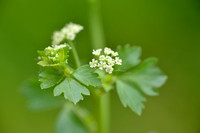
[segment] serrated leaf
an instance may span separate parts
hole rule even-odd
[[[93,69],[88,66],[90,65],[84,65],[86,66],[82,66],[75,71],[73,75],[74,75],[74,77],[82,83],[86,85],[87,86],[91,85],[92,86],[101,86],[101,82],[99,78],[97,78],[98,76],[98,74],[92,72],[94,71]]]
[[[39,75],[39,80],[41,83],[41,85],[40,85],[42,89],[44,89],[52,87],[59,83],[63,78],[64,77],[63,73],[60,72],[60,71],[50,67],[45,67],[41,73]]]
[[[123,71],[131,68],[139,64],[140,62],[140,58],[139,60],[141,53],[141,48],[136,46],[125,45],[124,47],[119,46],[117,50],[119,54],[119,56],[122,60],[122,65],[118,66],[116,66],[116,70],[118,70]]]
[[[47,110],[62,106],[63,105],[65,101],[64,98],[58,97],[54,97],[52,92],[52,88],[51,88],[47,90],[41,90],[40,85],[40,83],[37,78],[36,78],[29,80],[25,82],[24,83],[21,87],[21,91],[27,99],[28,101],[28,108],[34,111],[38,111]]]
[[[87,131],[79,117],[75,114],[71,106],[64,106],[64,107],[61,111],[58,117],[58,119],[56,125],[56,133],[87,133]]]
[[[78,101],[83,100],[83,98],[82,94],[86,95],[90,95],[90,93],[86,87],[85,87],[75,80],[69,77],[65,77],[67,78],[54,88],[54,96],[57,96],[62,94],[63,92],[64,94],[65,99],[67,99],[72,102],[76,104]]]
[[[132,110],[133,111],[139,115],[141,115],[142,111],[142,110],[144,107],[143,103],[141,102],[145,101],[145,97],[134,88],[131,86],[130,86],[122,81],[121,80],[117,80],[116,84],[117,92],[119,96],[120,100],[122,103],[124,107],[125,107],[129,106]]]
[[[157,62],[157,59],[153,58],[148,58],[150,59],[147,59],[130,72],[123,75],[121,77],[123,80],[132,82],[136,84],[144,93],[148,95],[153,96],[158,94],[157,89],[158,88],[162,86],[165,82],[167,78],[167,76],[163,74],[163,72],[156,66]]]

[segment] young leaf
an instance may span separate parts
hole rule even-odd
[[[29,80],[25,82],[24,83],[21,88],[22,93],[24,94],[28,101],[28,108],[34,111],[48,110],[51,109],[58,107],[64,104],[65,100],[63,98],[59,97],[54,97],[52,93],[52,88],[47,90],[41,90],[40,85],[40,83],[37,78],[35,78],[30,80]]]
[[[46,66],[50,66],[50,64],[46,61],[42,61],[44,60],[40,61],[37,63],[37,64],[44,67]]]
[[[49,67],[45,67],[41,73],[39,75],[39,80],[41,83],[41,85],[40,85],[42,89],[44,89],[52,87],[59,83],[63,78],[63,74],[59,71],[53,68]]]
[[[45,56],[45,52],[42,50],[38,50],[37,52],[40,57],[43,56]]]
[[[50,47],[50,46],[44,49],[44,51],[38,51],[39,56],[39,60],[41,60],[36,64],[38,64],[44,67],[45,66],[57,66],[61,64],[65,64],[68,60],[69,54],[68,56],[69,50],[69,46],[67,44],[64,44],[60,45],[56,45],[52,47]]]
[[[120,59],[122,59],[123,63],[122,61],[122,65],[118,66],[116,66],[116,69],[119,70],[123,71],[135,66],[139,64],[140,63],[140,59],[139,58],[141,54],[141,48],[139,47],[127,45],[126,45],[123,47],[119,46],[117,50],[119,54]]]
[[[63,92],[64,94],[65,99],[67,99],[74,103],[75,105],[78,101],[83,100],[83,96],[80,94],[89,95],[90,95],[90,93],[86,87],[85,87],[75,80],[69,77],[65,77],[67,78],[54,88],[54,96],[57,96],[62,94]]]
[[[64,106],[64,107],[60,113],[58,117],[58,119],[56,125],[56,133],[87,133],[87,131],[79,117],[75,114],[71,106]]]
[[[67,62],[67,60],[69,56],[68,53],[69,55],[69,46],[65,47],[64,47],[58,50],[59,59],[61,63],[63,62]]]
[[[141,115],[142,110],[144,107],[143,103],[141,102],[145,101],[145,97],[134,88],[131,86],[130,86],[122,81],[121,80],[117,80],[116,86],[117,90],[117,92],[122,103],[124,107],[125,107],[129,106],[132,110],[133,111],[137,113],[139,115]]]
[[[73,74],[75,78],[87,86],[91,85],[92,86],[101,86],[101,82],[99,78],[97,78],[98,74],[94,73],[92,73],[93,71],[94,70],[90,68],[89,65],[86,65],[82,66],[75,71],[74,74]]]
[[[97,70],[94,72],[98,73],[100,80],[101,78],[102,86],[106,92],[107,92],[113,89],[114,88],[112,82],[113,84],[113,77],[112,79],[113,75],[110,75],[109,73],[109,75],[105,72],[101,70]]]
[[[144,93],[148,95],[153,96],[158,94],[157,89],[158,88],[162,86],[165,82],[167,78],[167,76],[163,74],[163,72],[156,66],[157,62],[157,59],[153,58],[148,58],[150,59],[147,59],[130,72],[123,75],[120,77],[125,81],[129,81],[135,83]]]

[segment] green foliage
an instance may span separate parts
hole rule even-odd
[[[131,46],[127,44],[128,45],[123,46],[125,47],[119,46],[118,46],[117,50],[119,54],[119,56],[122,60],[123,61],[121,66],[116,66],[116,69],[119,71],[124,71],[129,69],[139,64],[140,63],[140,59],[139,58],[141,54],[141,49],[140,47],[132,46],[131,48]]]
[[[48,110],[54,108],[58,107],[63,105],[65,101],[64,100],[63,98],[59,97],[54,97],[52,92],[52,88],[47,90],[41,90],[40,85],[40,83],[37,78],[33,78],[33,79],[25,81],[21,87],[21,90],[23,94],[27,97],[28,101],[28,108],[34,111]]]
[[[69,54],[68,56],[69,50],[69,46],[65,44],[61,45],[58,45],[51,47],[50,46],[44,49],[44,51],[38,51],[39,56],[39,60],[38,64],[44,67],[47,66],[58,66],[64,64],[66,64],[68,60]]]
[[[72,106],[64,106],[64,107],[61,111],[58,117],[57,123],[56,126],[56,133],[87,133],[86,127],[85,129],[83,122],[80,119],[75,113]]]
[[[72,78],[68,77],[66,77],[64,81],[63,81],[58,85],[54,88],[54,96],[57,96],[62,94],[63,92],[64,94],[65,99],[67,99],[75,104],[79,101],[82,100],[83,100],[83,96],[80,94],[89,95],[90,95],[90,93],[88,89],[82,85],[77,81]]]
[[[106,72],[99,70],[94,71],[97,73],[98,73],[100,80],[101,78],[102,86],[106,92],[110,91],[110,90],[114,89],[113,83],[114,83],[113,79],[113,75],[109,74],[106,73]]]
[[[94,133],[96,130],[96,122],[90,113],[85,109],[81,108],[78,106],[73,106],[72,104],[68,103],[67,102],[61,111],[58,117],[56,125],[56,133]]]
[[[157,88],[161,87],[165,82],[167,78],[167,76],[163,74],[163,72],[156,66],[157,62],[157,59],[153,58],[148,58],[150,59],[147,59],[135,68],[129,72],[121,76],[121,80],[122,79],[125,81],[129,81],[135,84],[139,88],[146,94],[150,96],[158,95],[158,93]]]
[[[127,84],[122,81],[118,80],[116,84],[117,91],[121,101],[124,106],[125,107],[129,106],[131,109],[139,115],[141,115],[142,111],[142,108],[144,108],[144,106],[142,102],[146,100],[145,99],[144,96],[140,93],[133,87]]]
[[[127,44],[126,46],[118,48],[119,54],[120,56],[123,60],[122,66],[121,66],[117,68],[124,71],[122,73],[118,73],[117,78],[118,76],[116,83],[117,91],[120,99],[122,103],[125,107],[128,106],[135,112],[140,115],[142,110],[144,106],[142,103],[145,99],[140,90],[147,95],[152,96],[158,95],[158,91],[157,89],[162,86],[165,82],[167,78],[167,76],[163,74],[163,73],[156,65],[158,60],[154,58],[150,58],[145,60],[140,64],[139,65],[140,59],[139,60],[140,52],[141,51],[139,47],[131,47]]]
[[[43,72],[39,73],[39,80],[41,83],[41,89],[44,89],[52,87],[59,83],[63,78],[64,77],[63,73],[56,69],[51,67],[46,67],[41,71]]]
[[[90,85],[95,87],[96,86],[101,86],[101,82],[99,78],[97,78],[98,74],[94,73],[91,73],[95,70],[91,68],[90,69],[89,65],[86,65],[82,66],[75,71],[73,75],[74,75],[75,78],[87,86],[88,86]]]
[[[104,128],[108,127],[106,119],[108,113],[106,109],[108,105],[107,101],[109,97],[101,97],[103,93],[106,93],[115,88],[124,107],[130,107],[136,114],[141,115],[144,104],[145,98],[144,94],[151,96],[159,94],[157,89],[163,85],[167,78],[156,65],[158,61],[154,58],[150,58],[144,61],[140,65],[141,47],[126,45],[123,47],[119,46],[116,52],[106,47],[102,50],[102,49],[93,50],[92,54],[96,57],[87,65],[81,66],[75,47],[72,42],[75,38],[77,33],[84,28],[80,25],[70,23],[60,30],[61,31],[54,32],[52,39],[52,46],[49,46],[42,51],[38,51],[39,57],[38,65],[42,66],[42,70],[39,74],[39,79],[34,79],[24,85],[23,91],[29,100],[29,105],[31,109],[37,110],[41,110],[53,108],[63,104],[63,100],[58,97],[54,98],[52,95],[52,90],[55,97],[63,94],[66,101],[62,110],[60,113],[56,126],[56,133],[94,133],[96,129],[96,123],[89,113],[85,110],[79,107],[74,105],[83,99],[83,95],[90,95],[90,90],[96,103],[99,107],[97,119],[99,123],[98,132],[109,132]],[[68,62],[70,48],[73,54],[77,69],[72,68]],[[91,69],[93,68],[98,68],[99,70]],[[104,54],[100,54],[103,50]],[[105,106],[104,110],[101,109]]]

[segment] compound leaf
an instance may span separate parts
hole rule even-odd
[[[141,115],[142,111],[143,107],[144,109],[143,101],[145,101],[145,97],[134,88],[131,86],[130,86],[122,81],[121,80],[117,80],[116,84],[117,92],[119,96],[120,100],[122,103],[124,107],[125,107],[129,106],[132,110],[133,111],[139,115]]]
[[[141,53],[141,48],[136,46],[125,45],[124,47],[119,46],[117,50],[119,54],[119,56],[122,60],[122,62],[123,60],[122,65],[116,67],[116,69],[120,71],[124,71],[133,67],[139,64],[140,62],[140,58],[139,60]]]
[[[92,86],[101,86],[101,82],[99,78],[98,77],[97,79],[98,75],[97,73],[93,73],[94,70],[93,69],[88,66],[90,65],[85,65],[83,66],[82,66],[75,71],[73,75],[74,75],[75,78],[87,86],[91,85]]]
[[[165,82],[167,78],[167,76],[163,74],[163,72],[156,66],[157,62],[157,59],[153,58],[148,58],[150,59],[147,59],[139,65],[134,69],[128,73],[126,73],[120,77],[125,81],[129,81],[137,85],[144,93],[148,95],[153,96],[158,94],[157,88],[161,87]]]
[[[54,96],[57,96],[62,94],[63,92],[64,94],[65,99],[67,99],[72,102],[76,104],[78,101],[83,100],[83,98],[82,94],[86,95],[90,95],[90,93],[88,89],[72,78],[70,77],[66,77],[65,80],[64,80],[58,85],[54,88]]]
[[[63,78],[63,73],[60,72],[60,71],[50,67],[45,67],[41,73],[39,75],[39,80],[41,83],[41,89],[44,89],[52,87],[59,83]]]

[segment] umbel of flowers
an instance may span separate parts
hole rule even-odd
[[[39,55],[38,59],[41,60],[37,63],[40,65],[45,66],[55,65],[59,65],[63,63],[66,63],[67,65],[67,61],[69,49],[71,49],[70,45],[68,44],[67,43],[74,40],[77,34],[82,30],[83,30],[83,26],[74,23],[70,23],[65,25],[60,31],[56,31],[53,33],[52,40],[52,46],[48,46],[48,47],[43,50],[45,51],[38,51]]]
[[[66,26],[65,26],[59,31],[55,31],[52,37],[52,41],[53,39],[52,43],[53,45],[57,45],[61,43],[62,41],[66,39],[66,40],[73,41],[75,38],[77,33],[79,33],[82,29],[83,31],[83,26],[79,25],[80,24],[68,23],[70,24],[66,24]]]
[[[114,69],[114,65],[122,65],[122,58],[121,60],[118,56],[118,52],[116,52],[112,50],[109,48],[105,47],[103,51],[102,50],[102,49],[93,50],[92,54],[96,57],[94,58],[93,58],[91,62],[89,62],[91,68],[97,68],[101,70],[105,70],[106,72],[110,74],[112,73]]]

